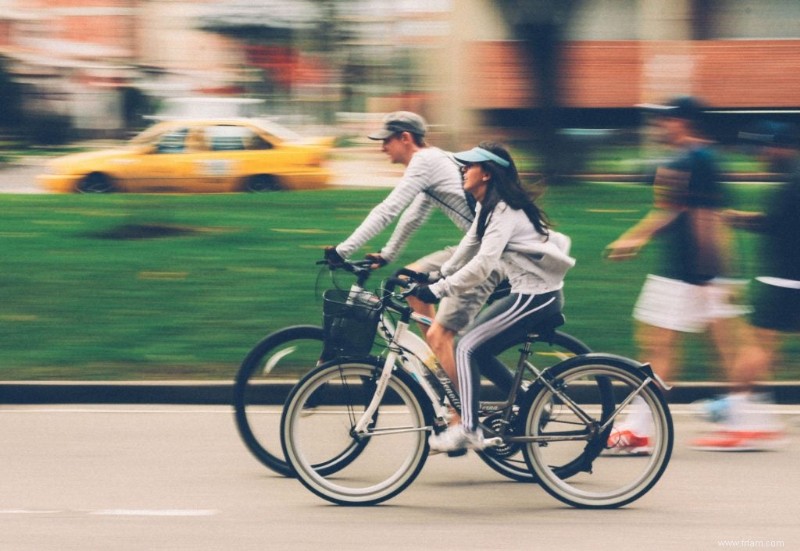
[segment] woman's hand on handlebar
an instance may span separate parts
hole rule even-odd
[[[402,268],[396,271],[393,277],[403,277],[414,283],[419,283],[426,284],[433,283],[441,279],[441,275],[439,271],[425,272],[419,272],[406,268]]]
[[[384,289],[385,297],[393,296],[398,297],[402,296],[403,298],[414,297],[423,302],[433,304],[438,303],[440,299],[433,294],[428,285],[415,282],[406,277],[390,277],[384,281]],[[399,293],[395,293],[396,286],[406,290]]]
[[[431,291],[429,286],[424,284],[418,284],[411,287],[406,295],[407,296],[412,296],[428,304],[437,304],[441,299],[438,297]]]

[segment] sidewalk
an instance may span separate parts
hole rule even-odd
[[[231,405],[233,385],[232,381],[140,381],[84,382],[49,381],[41,382],[12,381],[0,382],[0,404],[12,405],[29,404],[182,404],[207,405]],[[690,383],[684,382],[675,384],[670,394],[671,403],[689,403],[724,393],[728,386],[718,383]],[[759,390],[771,392],[777,404],[800,404],[800,380],[760,384]],[[270,404],[279,405],[283,403],[294,382],[286,380],[276,380],[266,395]],[[485,386],[482,394],[483,400],[501,400],[493,386]]]

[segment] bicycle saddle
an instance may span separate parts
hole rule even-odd
[[[540,321],[528,330],[528,338],[532,340],[546,340],[551,338],[557,328],[565,324],[566,319],[563,313],[559,312]]]

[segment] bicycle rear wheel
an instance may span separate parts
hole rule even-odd
[[[270,334],[255,345],[243,361],[236,375],[233,391],[233,404],[237,429],[248,450],[266,467],[284,476],[294,476],[291,468],[285,460],[280,443],[280,413],[289,389],[280,391],[292,385],[303,375],[319,364],[323,346],[323,328],[314,326],[291,326]]]
[[[410,376],[401,370],[394,371],[376,412],[372,417],[364,435],[355,434],[355,426],[373,399],[377,380],[383,367],[377,359],[364,358],[360,360],[335,360],[319,367],[306,375],[290,393],[281,420],[281,437],[284,454],[299,479],[311,492],[333,503],[344,505],[372,505],[390,499],[411,484],[423,467],[428,454],[427,438],[432,424],[433,414],[430,403]]]
[[[636,362],[613,356],[590,354],[563,363],[553,368],[549,387],[540,382],[531,391],[535,393],[529,407],[521,415],[525,425],[520,430],[541,441],[524,444],[523,451],[526,462],[539,479],[540,485],[555,498],[574,507],[585,508],[615,508],[631,503],[648,492],[662,476],[670,459],[674,437],[671,417],[665,400],[654,380],[645,383],[648,376]],[[609,444],[613,444],[614,424],[622,422],[629,416],[636,417],[639,423],[648,423],[650,435],[647,446],[643,446],[639,455],[625,457],[609,453]],[[574,476],[565,479],[556,468],[567,461],[574,464],[576,457],[582,458],[582,465]],[[604,405],[608,397],[599,395],[596,381],[600,378],[606,379],[613,390],[613,409]]]
[[[580,340],[566,333],[556,331],[551,339],[536,342],[532,345],[528,363],[539,371],[572,357],[591,352],[590,348]],[[487,465],[500,474],[514,480],[524,482],[537,482],[537,478],[529,468],[521,450],[523,445],[512,443],[507,443],[501,446],[489,448],[481,452],[477,452],[479,456]],[[522,342],[512,346],[506,351],[497,356],[510,370],[514,370],[519,359]],[[500,414],[494,414],[482,420],[485,425],[499,430],[503,422]],[[567,463],[559,473],[563,476],[570,476],[574,474]],[[517,403],[524,404],[524,396],[519,396]],[[599,380],[598,385],[605,385],[605,381]],[[512,417],[511,422],[513,427],[514,420]]]

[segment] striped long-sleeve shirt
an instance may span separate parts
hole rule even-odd
[[[425,147],[415,153],[408,165],[401,180],[392,192],[379,204],[375,207],[349,238],[335,248],[344,259],[352,256],[356,251],[400,216],[398,223],[388,242],[381,250],[381,255],[388,261],[394,260],[402,250],[410,236],[421,226],[430,215],[434,208],[439,208],[463,233],[468,230],[474,218],[463,191],[461,175],[458,166],[449,153],[435,147]]]

